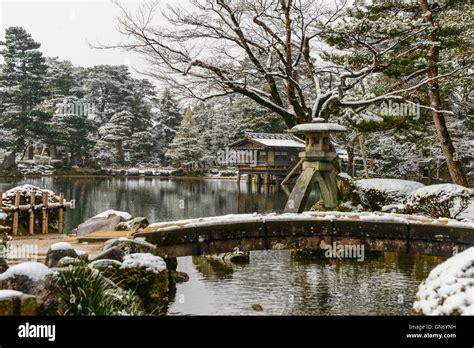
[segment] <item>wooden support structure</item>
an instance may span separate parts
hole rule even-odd
[[[35,216],[34,212],[35,208],[35,192],[31,192],[30,197],[30,206],[31,208],[29,214],[29,234],[32,235],[34,234],[34,228]]]
[[[64,212],[63,208],[64,200],[64,193],[60,193],[60,205],[58,212],[58,233],[62,234],[64,230]]]
[[[43,192],[42,199],[42,210],[43,208],[42,215],[42,232],[43,234],[47,234],[48,232],[48,194],[47,192]]]
[[[29,200],[20,205],[22,198],[22,192],[16,191],[14,197],[13,205],[10,197],[8,197],[8,202],[6,206],[4,206],[3,201],[4,193],[0,191],[0,212],[12,214],[12,235],[17,236],[20,232],[20,226],[24,227],[29,235],[34,235],[35,232],[39,233],[39,228],[36,224],[41,224],[41,234],[49,234],[49,229],[50,213],[56,214],[56,209],[57,211],[58,233],[64,233],[64,214],[66,209],[73,208],[72,203],[66,202],[64,193],[59,193],[59,202],[49,203],[48,201],[49,197],[48,192],[43,192],[42,195],[40,204],[37,204],[36,199],[36,194],[39,192],[31,192],[29,195]]]
[[[18,206],[19,208],[20,202],[21,192],[17,191],[15,194],[14,206],[15,208],[13,220],[13,234],[15,237],[18,233],[19,219],[19,211]]]

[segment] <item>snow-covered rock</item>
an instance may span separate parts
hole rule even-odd
[[[60,242],[51,245],[47,253],[46,258],[45,264],[49,267],[56,267],[58,263],[61,259],[65,257],[78,258],[78,256],[72,245],[66,242]]]
[[[102,260],[104,259],[111,260],[115,260],[121,262],[122,262],[125,255],[125,253],[121,248],[117,247],[112,247],[105,250],[95,257],[92,261]]]
[[[50,246],[50,250],[52,251],[65,250],[69,250],[74,249],[72,245],[70,243],[64,242],[57,242],[59,243],[55,243]]]
[[[12,277],[23,276],[27,277],[33,281],[40,281],[53,274],[53,271],[48,267],[38,262],[25,262],[13,266],[6,270],[4,273],[0,274],[0,282]]]
[[[425,315],[474,315],[474,247],[472,247],[450,258],[433,269],[426,280],[420,285],[416,296],[417,298],[413,307],[415,311]]]
[[[116,228],[117,231],[130,231],[135,232],[139,230],[148,226],[149,224],[148,220],[144,217],[136,217],[131,220],[122,222],[117,225]]]
[[[111,210],[107,210],[87,220],[81,224],[73,231],[77,236],[81,236],[85,235],[89,233],[101,231],[115,231],[116,227],[122,222],[128,221],[132,219],[132,215],[126,212]]]
[[[471,198],[474,194],[474,190],[455,184],[440,184],[438,185],[432,185],[423,187],[411,193],[406,202],[407,211],[410,213],[418,213],[427,214],[433,217],[440,217],[455,218],[469,206]]]
[[[114,210],[108,210],[94,216],[93,218],[108,218],[113,215],[118,216],[120,217],[122,221],[128,221],[132,219],[132,215],[127,212],[118,211]]]
[[[30,313],[38,311],[38,314],[47,315],[58,315],[59,302],[55,292],[56,286],[53,278],[54,272],[43,264],[36,262],[25,262],[13,266],[0,275],[0,289],[6,289],[18,291],[28,295],[32,295],[37,298],[32,301],[25,304],[25,311]],[[22,312],[24,305],[22,300]]]
[[[379,210],[384,206],[404,203],[409,195],[414,191],[424,186],[423,184],[418,182],[398,179],[364,179],[353,181],[354,187],[354,193],[356,193],[362,205],[366,208],[373,210]]]
[[[103,251],[107,250],[114,247],[117,247],[124,251],[126,254],[141,253],[149,253],[154,254],[156,251],[156,246],[141,239],[134,239],[134,240],[123,237],[119,237],[121,238],[116,238],[107,240],[104,244]]]
[[[123,260],[122,264],[120,268],[122,269],[131,268],[144,268],[147,270],[158,274],[159,273],[167,269],[165,261],[161,257],[148,253],[136,253],[134,254],[126,255]]]
[[[26,295],[19,291],[13,290],[0,290],[0,316],[13,316],[26,315],[30,316],[36,314],[37,304],[36,297],[31,295]]]
[[[23,293],[15,290],[0,290],[0,300],[5,299],[16,297],[20,297],[24,294]]]

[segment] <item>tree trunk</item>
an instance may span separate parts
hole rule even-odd
[[[364,135],[362,134],[360,134],[358,138],[359,138],[359,142],[361,154],[363,160],[364,172],[366,178],[368,179],[369,177],[367,162],[365,147],[364,140]]]
[[[433,79],[428,84],[428,94],[431,108],[433,108],[432,115],[436,131],[437,137],[442,149],[452,181],[456,184],[468,187],[468,182],[460,162],[456,157],[456,152],[446,125],[444,115],[434,110],[440,110],[442,106],[440,95],[440,88],[438,79]],[[438,76],[439,46],[432,45],[427,54],[428,78],[434,78]],[[429,35],[429,41],[434,42],[439,41],[439,26],[435,23],[428,4],[428,0],[420,0],[420,5],[423,13],[426,14],[426,20],[433,26]]]
[[[117,144],[117,150],[118,160],[119,164],[123,165],[125,162],[125,156],[121,140],[118,140],[116,144]]]

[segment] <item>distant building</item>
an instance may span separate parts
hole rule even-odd
[[[245,138],[230,144],[230,148],[236,158],[235,162],[239,170],[239,174],[255,175],[258,182],[262,177],[267,180],[272,177],[276,179],[285,177],[298,162],[299,160],[298,154],[305,149],[305,144],[303,140],[289,134],[253,133],[249,132],[245,134]]]

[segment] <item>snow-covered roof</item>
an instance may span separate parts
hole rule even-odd
[[[272,147],[284,147],[301,148],[305,147],[304,141],[300,140],[300,139],[288,134],[264,133],[259,133],[247,132],[245,135],[247,139],[257,142],[265,146]]]

